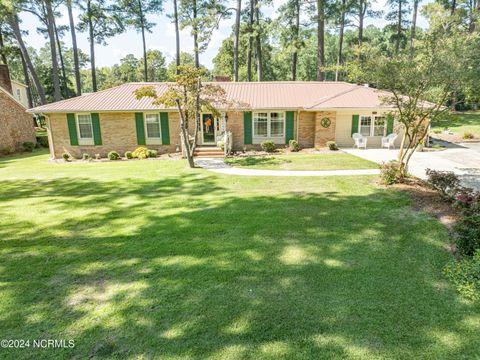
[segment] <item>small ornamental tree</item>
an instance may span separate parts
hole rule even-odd
[[[220,86],[211,84],[202,84],[202,78],[205,74],[205,69],[201,68],[196,68],[189,65],[183,65],[179,67],[180,73],[175,76],[175,83],[168,83],[168,88],[163,94],[158,95],[154,87],[150,86],[143,87],[138,89],[134,92],[137,99],[145,97],[150,97],[154,99],[152,104],[165,106],[169,108],[175,107],[178,109],[180,117],[180,126],[183,144],[188,162],[191,168],[195,167],[193,158],[197,143],[197,139],[200,126],[200,113],[210,113],[214,116],[221,116],[218,107],[234,108],[234,104],[228,101],[225,91]]]

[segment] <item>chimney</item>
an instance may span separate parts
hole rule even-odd
[[[9,72],[8,66],[5,64],[0,64],[0,86],[11,94],[13,94]]]
[[[231,82],[231,78],[228,76],[215,76],[214,79],[215,82]]]

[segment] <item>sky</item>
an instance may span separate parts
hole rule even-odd
[[[117,63],[128,54],[133,54],[138,58],[142,57],[142,50],[141,37],[133,28],[128,31],[107,40],[107,46],[96,45],[96,63],[97,67],[110,66]],[[174,59],[175,53],[175,36],[174,25],[166,15],[172,13],[171,1],[167,1],[163,14],[148,16],[149,20],[157,24],[146,37],[147,49],[154,49],[162,51],[168,63]],[[201,63],[211,69],[213,65],[212,61],[223,41],[231,32],[234,21],[233,17],[221,21],[219,29],[214,32],[207,50],[200,55]],[[25,38],[28,45],[37,48],[42,47],[47,41],[44,36],[38,33],[36,29],[39,23],[36,17],[32,14],[22,13],[20,17],[22,21],[21,29],[29,31]],[[181,47],[182,51],[193,53],[193,41],[188,28],[181,31]],[[272,5],[261,9],[267,17],[274,18],[277,10],[286,0],[274,0]],[[89,55],[89,45],[86,33],[77,32],[77,42],[82,51]],[[66,8],[60,8],[62,15],[57,21],[57,25],[69,25],[68,16]],[[377,26],[385,26],[385,19],[368,19],[366,25],[373,24]],[[373,6],[373,10],[384,10],[386,0],[377,0]],[[67,46],[71,47],[71,39],[69,31],[63,39]],[[418,23],[420,27],[426,27],[426,20],[420,16]],[[79,9],[74,9],[74,17],[78,18]],[[236,1],[230,0],[231,7],[235,7]],[[423,4],[431,0],[424,0]]]

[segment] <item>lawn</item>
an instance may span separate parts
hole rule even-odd
[[[265,156],[261,155],[244,157],[234,157],[226,159],[226,163],[232,166],[237,167],[256,169],[287,170],[332,170],[371,169],[378,168],[377,164],[346,153],[338,152],[329,152],[331,153],[313,154],[288,154]]]
[[[449,238],[445,229],[436,219],[414,211],[406,194],[376,186],[376,176],[301,178],[228,177],[200,169],[188,170],[183,161],[141,161],[71,164],[48,164],[45,151],[19,157],[0,159],[0,335],[4,339],[74,339],[75,348],[53,349],[0,349],[1,359],[102,358],[223,359],[323,359],[341,358],[364,359],[469,359],[480,357],[480,306],[461,300],[441,272],[451,256],[443,249]]]
[[[475,112],[466,112],[454,114],[446,118],[440,120],[432,124],[432,131],[442,131],[447,128],[456,135],[461,136],[466,132],[470,132],[474,134],[476,138],[480,138],[480,111]]]

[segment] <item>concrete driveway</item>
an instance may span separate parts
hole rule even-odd
[[[465,186],[471,187],[480,190],[480,144],[473,143],[471,144],[457,144],[445,143],[446,149],[442,151],[424,152],[417,152],[413,155],[409,165],[409,172],[415,176],[423,179],[427,178],[425,172],[427,168],[444,171],[452,171],[458,175]],[[362,149],[342,148],[343,151],[348,153],[380,164],[397,158],[398,149]]]

